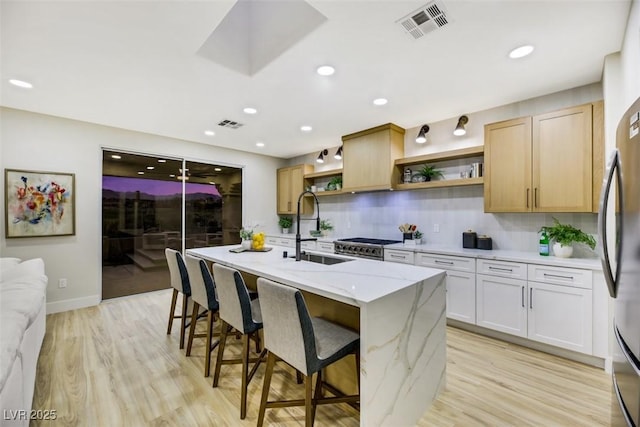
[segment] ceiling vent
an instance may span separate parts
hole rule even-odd
[[[426,34],[447,25],[453,21],[447,13],[443,4],[439,1],[432,1],[397,21],[407,33],[411,35],[414,39],[418,39],[422,37]]]
[[[234,129],[237,129],[243,126],[244,124],[238,122],[225,119],[219,122],[218,125],[222,127]]]

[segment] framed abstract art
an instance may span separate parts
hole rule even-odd
[[[7,238],[30,237],[66,236],[75,234],[75,174],[67,173],[32,171],[5,169],[5,232]]]

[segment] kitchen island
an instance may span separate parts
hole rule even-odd
[[[359,375],[361,385],[360,426],[414,426],[445,386],[446,349],[445,274],[442,270],[330,255],[334,258],[350,259],[346,262],[329,265],[283,257],[283,251],[294,252],[289,248],[275,246],[270,252],[253,252],[233,253],[228,250],[238,246],[222,246],[186,250],[188,254],[231,267],[254,276],[265,278],[298,288],[308,294],[316,295],[328,301],[348,306],[357,312],[361,339],[360,352],[361,362]]]

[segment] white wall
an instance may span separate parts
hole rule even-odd
[[[285,163],[280,159],[190,142],[11,109],[1,108],[0,113],[0,167],[5,168],[76,173],[76,236],[39,238],[5,239],[4,219],[1,226],[0,256],[13,256],[25,259],[39,257],[44,259],[49,282],[47,293],[48,310],[55,311],[97,304],[101,298],[101,219],[102,147],[175,157],[183,157],[189,160],[244,166],[244,192],[243,197],[244,223],[260,223],[275,230],[277,226],[275,191],[276,185],[276,169]],[[68,278],[68,288],[58,289],[58,278]],[[1,193],[4,201],[4,173],[0,182]],[[0,216],[5,217],[4,204],[1,205]]]
[[[367,193],[351,195],[325,196],[320,199],[321,217],[330,219],[335,226],[334,235],[344,237],[374,237],[394,239],[402,239],[398,226],[402,223],[412,223],[418,225],[425,235],[427,242],[461,247],[462,232],[469,228],[493,238],[495,248],[530,251],[536,251],[538,247],[538,231],[542,225],[552,225],[552,216],[563,222],[568,222],[588,233],[596,234],[596,214],[484,214],[483,186],[473,186],[422,190]],[[422,145],[414,142],[421,125],[406,131],[404,152],[406,157],[479,145],[484,145],[484,124],[529,115],[534,115],[603,99],[601,84],[593,84],[487,110],[468,114],[467,134],[462,137],[452,136],[458,117],[435,123],[429,123],[428,142]],[[316,171],[342,168],[342,161],[332,159],[337,147],[330,147],[327,161],[321,165],[316,163],[317,152],[288,160],[289,164],[314,163]],[[451,167],[447,171],[454,177],[469,163],[468,159],[447,164]],[[595,257],[595,252],[578,250],[575,255]],[[307,221],[300,226],[305,232],[310,226]],[[435,225],[439,228],[439,232],[434,232]]]

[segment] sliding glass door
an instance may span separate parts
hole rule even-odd
[[[167,247],[182,251],[187,248],[239,243],[238,231],[241,225],[242,199],[242,170],[238,168],[155,156],[103,150],[102,255],[102,295],[104,299],[169,288],[170,284],[164,251]]]

